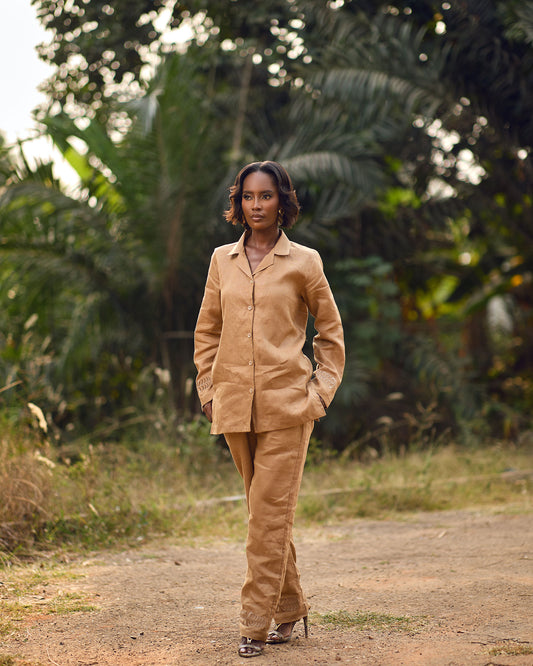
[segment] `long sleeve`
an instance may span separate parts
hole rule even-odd
[[[194,341],[195,345],[194,360],[197,370],[196,387],[202,406],[213,399],[214,391],[212,373],[213,363],[219,348],[222,326],[222,318],[219,275],[216,257],[213,252],[210,264],[203,298],[195,330]]]
[[[313,261],[309,261],[306,294],[306,303],[311,314],[315,319],[315,328],[318,332],[313,339],[313,349],[316,368],[311,383],[327,406],[329,406],[342,379],[345,360],[345,352],[343,330],[341,318],[328,282],[324,273],[321,259],[317,252],[313,252]]]

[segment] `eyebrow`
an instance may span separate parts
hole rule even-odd
[[[272,193],[275,191],[272,189],[267,189],[259,192],[260,194],[267,193]],[[243,194],[252,193],[255,191],[253,190],[243,190]]]

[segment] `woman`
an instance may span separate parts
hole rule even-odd
[[[266,644],[287,643],[298,620],[303,619],[306,637],[308,606],[301,587],[291,529],[309,440],[315,420],[323,417],[341,380],[344,364],[344,346],[341,320],[317,252],[290,241],[281,229],[293,227],[300,208],[287,171],[276,162],[253,162],[242,169],[230,190],[230,208],[225,214],[227,221],[245,226],[239,242],[214,249],[195,333],[195,363],[198,371],[197,388],[203,411],[212,424],[211,433],[224,435],[237,468],[244,481],[249,517],[246,547],[247,571],[241,595],[239,656],[246,657],[260,656]],[[303,352],[308,312],[314,317],[317,334],[313,341],[316,370]],[[277,629],[268,632],[273,618]]]

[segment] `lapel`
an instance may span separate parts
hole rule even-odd
[[[278,255],[282,256],[289,255],[290,247],[290,241],[282,230],[280,236],[276,244],[272,250],[265,256],[257,268],[256,273],[265,269],[273,265],[274,264],[275,256]]]
[[[262,260],[256,270],[255,274],[266,269],[274,264],[274,259],[276,255],[285,256],[289,255],[290,251],[290,241],[282,230],[280,236],[274,247]],[[241,235],[239,240],[227,254],[235,257],[236,264],[247,276],[251,277],[252,275],[249,263],[246,254],[244,246],[246,238],[246,232]]]

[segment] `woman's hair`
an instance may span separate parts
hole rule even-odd
[[[272,178],[277,188],[282,218],[280,226],[287,229],[292,227],[296,222],[300,208],[291,180],[286,170],[279,163],[272,161],[252,162],[242,168],[235,178],[234,185],[230,187],[230,207],[225,213],[225,219],[235,225],[241,223],[247,230],[249,227],[245,220],[242,208],[242,194],[244,181],[249,174],[260,171],[269,174]]]

